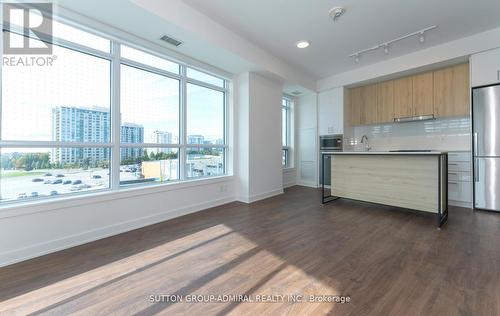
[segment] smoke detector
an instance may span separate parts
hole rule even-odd
[[[341,7],[333,7],[329,12],[329,17],[335,22],[346,12],[345,8]]]

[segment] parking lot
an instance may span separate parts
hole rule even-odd
[[[56,169],[51,170],[38,170],[34,173],[27,172],[22,176],[4,177],[0,178],[0,191],[2,200],[10,200],[27,197],[36,196],[43,196],[58,195],[93,190],[105,189],[109,187],[109,169],[100,169],[84,170],[78,169],[74,170]],[[128,172],[121,172],[121,180],[130,180],[137,179],[136,173]],[[62,183],[52,184],[56,180],[61,180]],[[40,172],[52,174],[48,176],[43,174],[39,174]],[[33,179],[40,179],[43,181],[33,182]],[[66,181],[71,181],[71,184],[62,184]],[[78,179],[82,183],[74,184]],[[63,177],[56,177],[56,175],[63,175]],[[4,171],[7,175],[10,171]],[[46,183],[48,179],[52,183]]]

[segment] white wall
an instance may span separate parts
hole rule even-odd
[[[318,173],[318,131],[317,102],[317,93],[311,93],[302,96],[296,99],[295,106],[297,113],[296,117],[297,131],[297,161],[296,165],[297,169],[297,184],[306,186],[317,187]]]
[[[471,141],[471,126],[469,118],[448,118],[428,121],[399,123],[394,123],[378,125],[358,126],[354,127],[354,139],[351,139],[354,150],[364,151],[364,144],[360,144],[360,140],[363,135],[367,135],[369,139],[369,143],[373,151],[379,151],[409,149],[427,149],[445,151],[470,151]]]
[[[147,187],[116,192],[107,192],[90,196],[80,196],[47,201],[42,203],[0,209],[0,266],[6,265],[138,228],[211,207],[238,200],[250,202],[283,193],[283,174],[281,162],[281,114],[282,84],[253,73],[239,75],[234,82],[234,111],[230,111],[233,134],[230,143],[230,152],[234,152],[234,175],[168,185]]]
[[[237,199],[243,202],[244,198],[249,196],[249,183],[250,179],[249,156],[250,145],[249,140],[250,123],[249,119],[250,107],[250,92],[249,88],[250,82],[250,75],[248,72],[239,75],[234,79],[233,84],[235,88],[235,107],[234,116],[235,122],[234,137],[236,141],[235,148],[235,161],[234,168],[236,177],[235,180],[235,191]]]
[[[64,201],[52,201],[42,204],[0,210],[0,266],[4,266],[9,264],[88,242],[162,221],[185,214],[234,201],[234,188],[233,177],[223,177],[219,179],[201,180],[194,186],[185,183],[153,188],[145,188],[134,191],[105,194],[99,196],[74,198]]]
[[[283,193],[283,182],[281,148],[282,146],[282,126],[281,122],[282,114],[282,83],[271,80],[254,73],[250,73],[249,118],[249,168],[250,172],[248,201],[253,201],[278,194]]]
[[[243,73],[235,79],[238,87],[236,112],[237,134],[238,143],[237,147],[238,167],[236,195],[238,200],[245,202],[251,202],[283,193],[283,176],[281,158],[281,127],[281,117],[282,83],[266,78],[255,73]]]

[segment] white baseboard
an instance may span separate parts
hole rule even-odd
[[[274,190],[267,192],[256,194],[248,197],[242,196],[238,197],[237,200],[241,202],[248,203],[246,204],[251,203],[268,198],[278,195],[282,194],[284,193],[283,189],[277,189],[279,190]]]
[[[448,203],[451,206],[455,206],[467,208],[472,209],[472,204],[469,202],[465,202],[449,200]]]
[[[298,180],[297,185],[308,187],[314,188],[318,188],[317,184],[315,182],[299,181]]]
[[[291,181],[287,183],[284,183],[283,187],[286,188],[288,188],[296,185],[297,184],[294,180],[293,182]]]
[[[148,216],[99,228],[82,233],[68,236],[63,238],[40,243],[27,247],[8,252],[0,253],[0,267],[6,266],[12,264],[37,257],[76,246],[108,237],[129,231],[165,221],[173,218],[193,213],[206,209],[229,203],[235,201],[233,197],[214,200],[155,214]]]
[[[254,202],[268,198],[278,195],[279,195],[284,193],[283,189],[277,189],[279,190],[275,190],[263,193],[256,194],[250,197],[250,203]]]

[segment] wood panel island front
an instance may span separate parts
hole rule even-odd
[[[447,152],[429,151],[431,152],[331,152],[322,154],[322,164],[331,163],[331,174],[322,176],[331,177],[330,194],[325,197],[325,186],[323,185],[322,203],[326,203],[340,198],[344,198],[433,213],[437,214],[438,228],[447,220],[448,213],[447,180]]]

